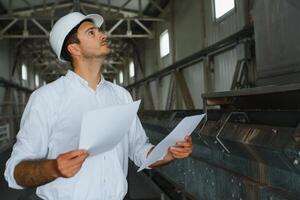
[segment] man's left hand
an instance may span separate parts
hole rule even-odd
[[[164,157],[164,161],[168,161],[167,162],[171,161],[175,159],[182,159],[188,157],[192,152],[193,145],[192,142],[192,137],[190,136],[186,136],[183,141],[180,141],[176,142],[176,145],[169,148],[167,155]]]

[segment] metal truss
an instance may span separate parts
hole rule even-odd
[[[31,40],[31,39],[25,40],[20,48],[20,52],[16,58],[19,59],[19,63],[22,62],[28,63],[31,68],[48,82],[52,81],[56,79],[60,76],[66,73],[67,70],[71,69],[70,63],[63,63],[59,61],[54,53],[51,49],[48,40],[40,39]],[[113,50],[111,54],[105,61],[103,65],[103,69],[102,74],[111,81],[118,76],[119,70],[123,68],[127,61],[130,56],[130,45],[125,41],[118,38],[110,39],[110,45],[112,46]]]
[[[88,1],[75,0],[71,1],[61,0],[56,0],[52,3],[48,3],[44,0],[42,5],[37,6],[32,4],[32,1],[22,0],[28,7],[25,9],[14,9],[12,4],[13,0],[9,0],[9,5],[5,14],[0,14],[0,39],[18,39],[22,45],[16,45],[17,59],[14,69],[24,62],[28,64],[31,68],[48,82],[54,80],[71,68],[69,64],[59,62],[55,55],[51,50],[48,39],[51,28],[56,20],[60,18],[63,12],[64,14],[75,11],[79,11],[85,14],[94,13],[99,13],[104,17],[105,21],[102,26],[103,30],[108,36],[110,45],[113,50],[111,54],[105,61],[102,72],[105,77],[111,80],[115,79],[120,71],[132,56],[130,52],[132,47],[128,40],[124,40],[124,38],[153,38],[152,30],[148,28],[150,22],[161,22],[166,20],[167,16],[166,13],[154,0],[148,2],[160,12],[162,17],[154,17],[143,14],[143,0],[127,0],[120,7],[112,6],[111,0],[107,0],[106,4],[102,3],[98,0]],[[138,3],[137,10],[128,9],[130,3]]]
[[[91,13],[90,10],[99,10],[99,13],[103,15],[107,22],[103,26],[105,32],[109,38],[152,38],[154,33],[143,23],[148,22],[155,22],[164,21],[165,18],[152,17],[143,15],[142,6],[142,0],[128,0],[120,7],[112,6],[108,0],[108,4],[99,3],[98,0],[92,1],[84,1],[74,0],[74,2],[62,2],[58,0],[51,4],[45,4],[36,8],[26,0],[22,0],[30,7],[25,10],[12,10],[11,3],[7,14],[3,15],[0,15],[0,25],[5,23],[4,27],[0,28],[0,39],[9,38],[48,38],[50,30],[54,23],[59,17],[55,14],[58,9],[63,9],[66,13],[78,10],[86,14]],[[136,11],[127,9],[126,6],[132,1],[139,1],[139,10]],[[164,17],[165,16],[165,12],[155,1],[151,0],[150,3],[160,11]],[[136,31],[132,29],[133,25],[139,28],[139,33],[135,33]],[[120,26],[125,22],[127,29],[125,30]],[[35,28],[35,33],[31,32],[32,28]],[[109,21],[110,27],[107,26]],[[22,25],[20,28],[20,21]]]

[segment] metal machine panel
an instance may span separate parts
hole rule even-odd
[[[166,178],[175,184],[178,195],[175,199],[185,199],[181,197],[188,193],[194,199],[216,200],[225,199],[244,199],[251,200],[262,199],[264,200],[275,199],[281,200],[286,199],[299,199],[300,193],[300,167],[299,163],[300,157],[300,145],[294,139],[294,135],[297,130],[297,119],[300,119],[300,112],[294,111],[270,111],[271,113],[256,111],[225,112],[222,110],[208,110],[208,116],[207,120],[195,130],[192,136],[194,145],[193,153],[191,157],[187,159],[177,161],[156,170]],[[185,116],[203,112],[201,110],[188,111],[142,112],[140,116],[143,124],[148,135],[152,143],[157,143],[163,139],[178,123]],[[285,116],[284,120],[281,116]]]

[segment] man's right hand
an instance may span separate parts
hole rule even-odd
[[[64,177],[66,178],[74,176],[80,169],[83,163],[88,156],[88,152],[85,150],[75,150],[59,155],[56,159],[52,160],[26,160],[19,163],[15,168],[14,173],[14,177],[17,183],[18,184],[24,187],[37,187],[43,185],[52,181],[59,177]]]
[[[73,150],[66,153],[60,154],[55,161],[57,172],[57,176],[59,177],[63,177],[67,178],[72,177],[81,169],[81,167],[85,160],[88,156],[88,151],[84,150]]]

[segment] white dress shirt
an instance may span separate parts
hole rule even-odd
[[[107,81],[102,78],[95,91],[89,87],[87,82],[74,72],[69,71],[66,75],[51,83],[40,88],[32,94],[24,111],[19,132],[17,136],[17,141],[13,148],[12,155],[6,164],[5,177],[10,187],[17,189],[23,189],[16,182],[13,175],[15,166],[22,160],[47,159],[54,159],[61,154],[78,148],[81,122],[82,118],[84,112],[104,107],[132,102],[131,95],[123,88]],[[74,177],[68,178],[59,178],[47,184],[41,186],[37,188],[37,195],[43,199],[56,200],[119,200],[123,199],[127,191],[127,184],[128,156],[139,167],[145,159],[148,152],[152,147],[137,116],[133,122],[130,129],[125,135],[121,142],[112,150],[93,157],[88,157],[80,170]]]

